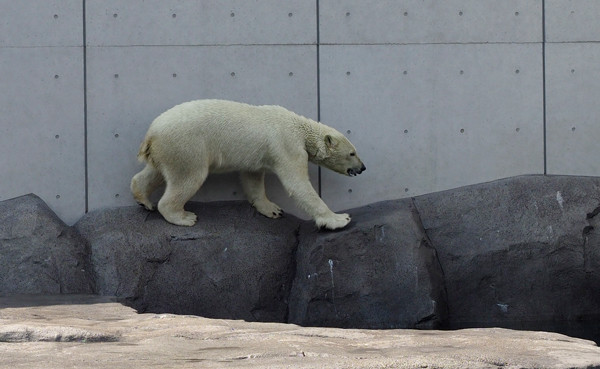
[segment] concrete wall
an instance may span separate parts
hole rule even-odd
[[[369,170],[360,176],[351,179],[323,170],[320,185],[325,201],[337,210],[386,199],[409,196],[521,174],[563,174],[600,175],[600,125],[596,121],[600,108],[595,99],[600,95],[600,5],[594,0],[444,0],[380,0],[368,2],[357,0],[254,0],[145,0],[0,0],[0,173],[0,200],[31,192],[39,195],[69,224],[77,220],[86,210],[133,204],[128,187],[131,176],[142,167],[134,158],[141,140],[153,117],[179,102],[201,98],[224,98],[259,104],[278,104],[339,129],[355,143]],[[197,196],[198,200],[240,199],[244,197],[235,175],[212,176]],[[288,211],[299,214],[275,178],[269,178],[268,193]],[[314,187],[319,187],[318,169],[310,167]]]

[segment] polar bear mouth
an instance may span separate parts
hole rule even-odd
[[[357,176],[357,175],[362,173],[362,172],[367,169],[363,165],[360,169],[356,169],[350,168],[347,170],[347,174],[350,176]]]

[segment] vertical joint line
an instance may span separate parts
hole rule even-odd
[[[317,104],[317,119],[320,123],[321,119],[321,113],[320,80],[320,29],[319,6],[319,0],[316,0],[316,59],[317,64],[316,67],[316,84],[317,92],[316,90]],[[321,198],[322,196],[322,183],[321,168],[322,167],[318,166],[318,193]]]
[[[546,87],[546,30],[545,7],[545,0],[542,0],[542,73],[543,95],[543,149],[543,157],[544,175],[548,175],[547,166],[547,109],[546,102],[547,104]]]
[[[86,25],[86,0],[82,0],[83,24],[82,32],[83,34],[83,102],[83,109],[84,147],[84,187],[85,205],[84,212],[88,213],[89,208],[88,163],[88,122],[87,115],[88,117],[87,98],[87,48]]]

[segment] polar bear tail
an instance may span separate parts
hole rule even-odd
[[[146,137],[142,143],[139,150],[137,157],[140,162],[142,162],[151,163],[152,161],[151,156],[150,158],[151,152],[151,146],[152,140],[150,137]]]

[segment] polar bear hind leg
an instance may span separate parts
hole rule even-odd
[[[194,196],[204,182],[208,174],[208,166],[201,168],[194,168],[199,170],[181,172],[176,170],[167,170],[163,173],[166,184],[165,192],[158,203],[158,210],[167,221],[173,224],[184,226],[191,226],[196,223],[197,217],[194,213],[183,210],[185,203]]]
[[[147,164],[146,167],[132,178],[130,187],[134,197],[137,202],[142,205],[148,210],[152,211],[155,207],[149,199],[150,195],[161,185],[164,183],[164,179],[161,173],[150,164]]]
[[[283,214],[282,209],[276,204],[272,202],[266,197],[264,180],[265,172],[241,172],[240,175],[242,186],[248,200],[255,209],[261,214],[270,218],[280,218]]]

